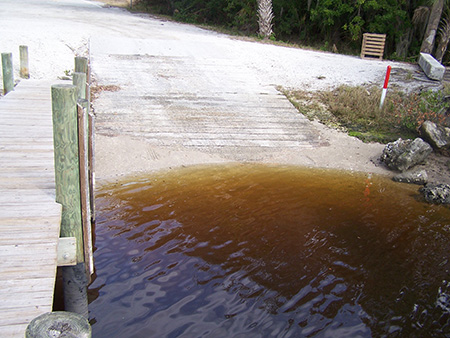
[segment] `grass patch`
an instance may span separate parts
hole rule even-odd
[[[376,87],[350,86],[343,85],[333,90],[314,92],[285,90],[280,89],[301,113],[311,120],[317,120],[326,125],[344,130],[350,135],[358,138],[366,142],[378,142],[385,143],[393,141],[400,137],[405,139],[417,137],[419,128],[424,121],[429,120],[439,124],[449,125],[450,102],[450,87],[446,86],[441,90],[406,94],[402,92],[392,90],[388,92],[383,109],[379,109],[381,89]]]

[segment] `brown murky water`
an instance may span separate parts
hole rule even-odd
[[[394,183],[382,177],[289,167],[275,167],[255,165],[232,165],[207,167],[185,168],[104,187],[97,198],[96,261],[97,276],[91,287],[90,315],[95,337],[416,337],[450,337],[450,208],[421,203],[417,187]]]

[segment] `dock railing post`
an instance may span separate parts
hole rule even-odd
[[[9,92],[14,90],[14,74],[13,70],[12,53],[2,53],[1,55],[2,63],[3,85],[4,91],[3,91],[5,95]]]
[[[87,280],[85,271],[83,237],[81,208],[79,163],[77,113],[77,88],[72,85],[60,84],[51,86],[52,100],[53,128],[55,168],[56,201],[62,205],[61,231],[61,237],[75,237],[77,242],[76,248],[77,252],[77,265],[62,267],[64,289],[64,298],[65,310],[88,316],[87,295]]]
[[[29,66],[28,47],[23,45],[21,45],[20,47],[19,45],[20,57],[20,76],[25,79],[30,79]]]

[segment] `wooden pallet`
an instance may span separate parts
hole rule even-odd
[[[365,33],[363,36],[363,40],[361,52],[361,58],[366,59],[371,59],[376,58],[382,61],[383,57],[386,37],[386,34]]]

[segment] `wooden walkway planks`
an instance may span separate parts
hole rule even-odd
[[[61,216],[61,206],[55,202],[55,188],[52,125],[51,94],[51,83],[31,80],[22,80],[15,90],[4,97],[0,98],[0,337],[23,337],[27,325],[34,318],[43,313],[52,311],[53,298],[57,261],[57,245],[59,236]]]

